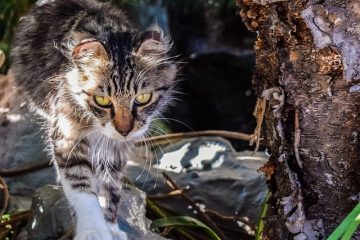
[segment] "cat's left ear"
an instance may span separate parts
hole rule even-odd
[[[95,39],[89,38],[91,39],[86,39],[81,41],[80,43],[75,46],[72,52],[72,58],[75,64],[79,67],[92,67],[105,66],[108,61],[108,56],[106,51],[102,43]]]
[[[164,35],[163,31],[162,30],[158,25],[154,25],[149,28],[144,32],[140,35],[138,46],[136,50],[135,54],[141,57],[159,58],[163,57],[167,54],[171,47],[170,39]]]

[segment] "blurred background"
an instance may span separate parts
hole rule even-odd
[[[174,42],[172,53],[181,64],[183,68],[179,77],[182,80],[178,90],[184,94],[177,96],[182,100],[177,103],[177,107],[172,109],[164,115],[170,119],[177,119],[166,122],[168,126],[163,128],[173,132],[196,130],[218,129],[238,131],[249,133],[253,131],[255,124],[252,114],[256,99],[251,88],[251,79],[255,58],[253,47],[255,33],[249,32],[242,23],[234,0],[113,0],[112,2],[120,6],[126,10],[131,19],[143,29],[154,23],[161,25],[165,32],[171,36]],[[34,4],[35,0],[0,0],[0,48],[9,56],[11,41],[18,19]],[[248,148],[248,144],[240,142],[232,142],[238,150]],[[1,70],[4,74],[10,66],[10,59],[8,57],[6,64]]]

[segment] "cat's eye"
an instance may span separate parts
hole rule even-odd
[[[102,107],[107,107],[111,106],[111,102],[109,98],[105,96],[100,95],[96,95],[95,94],[94,99],[96,103],[97,104]]]
[[[152,97],[152,94],[150,93],[143,93],[145,94],[141,94],[137,96],[136,95],[135,102],[138,105],[145,105],[149,103]]]

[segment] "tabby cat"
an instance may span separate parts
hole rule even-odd
[[[14,76],[19,89],[27,94],[32,107],[45,118],[45,127],[50,151],[66,196],[74,210],[77,221],[75,239],[127,240],[127,234],[119,229],[117,223],[117,206],[121,198],[122,174],[134,142],[143,137],[153,119],[170,101],[173,95],[176,70],[176,65],[168,55],[170,41],[158,26],[153,26],[145,31],[140,31],[133,27],[122,11],[107,3],[96,2],[95,0],[41,0],[26,16],[21,19],[16,32],[15,43],[12,54]]]

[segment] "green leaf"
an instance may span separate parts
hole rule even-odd
[[[152,228],[156,228],[172,226],[193,227],[200,228],[204,230],[211,239],[216,240],[221,240],[219,236],[211,229],[203,223],[198,220],[191,217],[185,216],[180,216],[176,217],[170,217],[158,219],[152,222],[151,227]]]
[[[341,240],[350,240],[352,235],[356,230],[360,222],[360,201],[350,213],[334,231],[328,238],[327,240],[337,240],[341,238]]]
[[[256,235],[255,240],[261,240],[262,233],[264,228],[264,221],[263,219],[265,218],[269,208],[268,200],[269,200],[271,196],[271,192],[267,191],[266,196],[262,204],[262,207],[261,212],[257,226]]]

